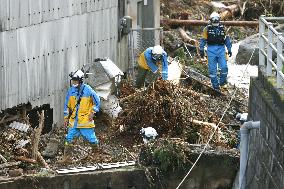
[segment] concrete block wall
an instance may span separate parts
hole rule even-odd
[[[249,118],[252,120],[261,122],[260,129],[258,130],[251,131],[249,145],[249,157],[246,175],[247,180],[245,189],[280,189],[284,188],[284,109],[283,90],[276,90],[272,84],[265,75],[265,70],[261,67],[259,69],[259,74],[258,78],[252,78],[251,81],[249,103]]]

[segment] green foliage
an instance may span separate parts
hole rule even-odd
[[[177,49],[174,53],[174,56],[179,58],[179,60],[185,60],[186,59],[186,55],[185,52],[183,48],[181,48]]]
[[[163,143],[157,147],[154,151],[153,155],[155,160],[159,162],[160,167],[161,171],[166,172],[172,170],[183,170],[186,164],[186,156],[181,146],[176,144],[172,141],[167,140],[163,140]]]
[[[185,133],[186,141],[191,144],[195,144],[199,138],[199,132],[198,134],[199,130],[196,128],[192,127],[188,127],[188,129]]]
[[[221,140],[225,140],[226,143],[229,147],[234,148],[236,147],[238,142],[239,142],[238,139],[237,133],[227,130],[228,131],[223,131],[224,137],[226,137]]]
[[[209,73],[207,64],[197,63],[193,62],[190,66],[196,69],[197,71],[205,76],[209,77]]]
[[[193,68],[202,74],[208,77],[209,75],[208,68],[206,64],[204,62],[204,64],[197,61],[196,61],[195,57],[191,58],[187,57],[185,52],[183,48],[181,48],[177,49],[174,53],[174,56],[178,58],[181,64],[183,64],[187,66],[189,66]]]

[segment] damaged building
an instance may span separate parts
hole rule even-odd
[[[128,72],[134,60],[131,53],[137,50],[143,36],[131,30],[145,27],[150,28],[159,28],[159,1],[145,1],[138,0],[134,1],[124,0],[97,0],[87,1],[83,0],[75,1],[39,1],[35,0],[26,2],[9,0],[1,2],[0,13],[0,79],[1,83],[0,90],[0,124],[9,123],[16,120],[25,121],[28,114],[31,125],[38,125],[38,116],[36,112],[39,110],[45,110],[45,123],[47,128],[54,124],[61,123],[63,118],[63,106],[66,91],[69,85],[69,78],[68,74],[76,69],[80,69],[83,65],[93,63],[96,58],[108,58],[113,62],[124,72]]]

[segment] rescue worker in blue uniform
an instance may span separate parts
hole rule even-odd
[[[155,45],[157,46],[147,48],[143,53],[141,53],[138,59],[138,73],[136,77],[135,87],[139,88],[144,84],[146,76],[148,75],[149,79],[150,80],[146,83],[148,84],[156,80],[160,77],[162,77],[162,80],[167,80],[168,78],[168,67],[167,54],[160,45]]]
[[[94,121],[94,117],[95,113],[99,111],[100,105],[100,98],[92,88],[88,85],[83,83],[84,74],[82,70],[78,70],[74,73],[70,74],[72,86],[69,89],[67,93],[64,105],[64,126],[68,127],[68,132],[66,137],[64,153],[63,161],[69,161],[71,157],[71,144],[74,138],[81,136],[91,144],[95,151],[99,142],[96,136],[94,127],[95,127]]]
[[[208,25],[204,28],[202,37],[200,41],[200,54],[203,59],[204,55],[204,48],[207,43],[207,54],[209,74],[211,81],[212,87],[216,90],[220,91],[220,87],[225,88],[227,83],[227,79],[228,69],[226,57],[226,52],[225,45],[227,49],[229,57],[233,56],[231,50],[232,44],[229,36],[226,36],[224,25],[220,24],[220,17],[218,13],[214,12],[210,16],[210,21]],[[218,67],[220,70],[220,75],[218,79]]]

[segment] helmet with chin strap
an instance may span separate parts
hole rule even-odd
[[[154,60],[161,60],[163,51],[163,48],[159,45],[157,45],[153,47],[152,52],[152,56]]]
[[[81,70],[78,70],[73,73],[71,72],[72,73],[68,75],[71,77],[71,80],[79,81],[81,84],[83,82],[84,74],[85,73]]]
[[[212,24],[213,25],[218,25],[220,21],[220,16],[217,12],[213,12],[210,16],[210,21]]]

